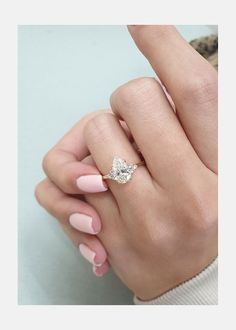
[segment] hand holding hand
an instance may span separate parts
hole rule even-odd
[[[173,27],[161,26],[136,26],[129,29],[137,45],[147,58],[167,89],[176,107],[176,114],[173,110],[161,86],[155,79],[149,78],[136,79],[119,88],[111,97],[111,107],[115,115],[108,113],[97,114],[83,120],[49,152],[44,162],[45,171],[49,178],[39,185],[36,191],[36,195],[40,203],[51,213],[60,220],[64,228],[76,244],[83,243],[80,247],[82,253],[94,266],[94,272],[99,275],[107,271],[108,267],[107,257],[114,270],[127,286],[139,297],[144,300],[153,298],[189,279],[197,274],[213,261],[217,254],[217,75],[215,70],[196,52],[181,37]],[[146,167],[142,166],[136,170],[131,181],[121,186],[111,179],[106,182],[109,190],[99,175],[109,173],[114,156],[119,156],[134,164],[140,162],[140,155],[132,143],[133,138],[146,162]],[[84,193],[85,186],[78,188],[78,176],[96,175],[100,193],[85,195],[85,200],[76,194]],[[123,129],[118,118],[124,121],[129,128],[129,131],[123,122]],[[75,228],[86,233],[78,232]]]

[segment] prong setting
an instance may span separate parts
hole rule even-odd
[[[108,174],[103,177],[104,178],[113,180],[120,184],[124,184],[131,180],[132,176],[136,169],[137,169],[138,165],[134,164],[129,164],[124,160],[119,157],[114,157],[113,161],[112,168]]]

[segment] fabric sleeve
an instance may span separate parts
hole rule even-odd
[[[134,297],[134,303],[138,305],[218,305],[218,258],[216,258],[211,264],[200,273],[191,279],[181,284],[175,288],[152,300],[148,301],[141,301],[138,297]]]

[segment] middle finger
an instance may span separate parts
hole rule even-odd
[[[136,164],[141,161],[139,155],[132,145],[127,136],[124,132],[116,116],[107,113],[92,118],[85,127],[84,132],[84,137],[92,157],[101,173],[106,174],[110,171],[115,156],[119,157],[127,161],[128,164]],[[149,190],[151,186],[152,180],[145,166],[142,166],[137,168],[133,176],[132,181],[125,184],[120,184],[112,180],[107,180],[107,183],[118,204],[127,205],[127,199],[129,199],[129,206],[131,206],[133,200],[135,200],[137,205],[137,198],[141,200],[144,189]]]
[[[186,136],[178,120],[159,83],[154,78],[140,78],[127,83],[116,90],[111,97],[111,103],[113,111],[126,122],[141,152],[152,175],[161,186],[165,186],[169,184],[178,183],[183,180],[189,179],[198,167],[202,165],[198,157]]]

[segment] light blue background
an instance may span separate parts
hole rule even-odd
[[[19,260],[19,287],[18,298],[19,304],[132,304],[132,294],[111,271],[102,278],[96,278],[93,274],[90,266],[79,254],[62,231],[56,220],[46,213],[36,202],[34,196],[34,187],[44,176],[41,167],[41,161],[43,156],[71,126],[85,114],[92,111],[109,107],[109,96],[115,88],[131,79],[143,76],[153,76],[154,74],[144,57],[137,50],[125,26],[20,26],[18,35],[19,55],[18,67],[19,99],[19,222],[18,230],[19,234],[18,254]],[[180,26],[178,28],[187,40],[211,33],[209,26]]]

